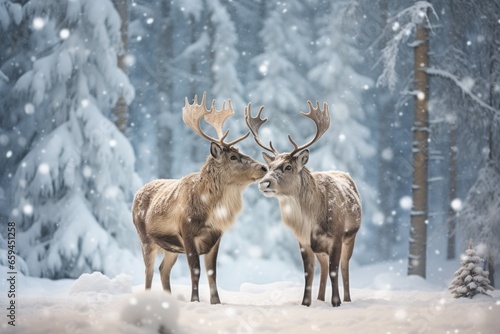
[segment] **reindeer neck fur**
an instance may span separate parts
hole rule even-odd
[[[224,170],[219,166],[214,158],[210,156],[200,171],[200,181],[196,186],[195,194],[199,195],[202,203],[210,210],[207,216],[207,225],[221,231],[227,230],[233,224],[237,214],[242,210],[242,193],[246,186],[232,183],[224,174]]]
[[[302,245],[309,245],[310,243],[311,232],[317,220],[315,216],[317,212],[321,212],[318,209],[322,203],[318,203],[317,199],[321,198],[318,194],[319,190],[316,184],[316,180],[308,169],[305,166],[300,173],[301,183],[297,193],[291,196],[278,196],[282,218],[284,223],[291,228],[297,238]]]

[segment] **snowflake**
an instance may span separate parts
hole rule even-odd
[[[38,171],[40,174],[44,174],[44,175],[49,173],[50,171],[50,166],[46,163],[41,163],[38,167]]]
[[[412,205],[412,198],[408,196],[405,196],[400,199],[399,204],[401,208],[407,210],[411,209]]]
[[[45,25],[45,20],[43,18],[39,17],[35,17],[32,22],[32,25],[35,30],[41,30]]]
[[[70,35],[70,31],[67,29],[61,29],[59,33],[59,37],[64,40],[65,39],[67,39]]]
[[[26,103],[28,104],[25,104],[24,110],[26,114],[30,115],[34,113],[35,109],[34,105],[30,103]]]

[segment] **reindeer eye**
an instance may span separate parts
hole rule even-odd
[[[239,159],[238,158],[236,155],[235,155],[233,155],[229,158],[234,161]]]
[[[285,170],[291,170],[292,168],[292,166],[291,165],[287,165],[285,168]]]

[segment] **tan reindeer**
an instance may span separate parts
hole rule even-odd
[[[340,261],[344,291],[344,302],[351,301],[349,285],[349,261],[352,255],[356,235],[361,223],[361,207],[359,195],[354,182],[348,174],[339,171],[311,172],[305,166],[309,157],[308,148],[318,140],[330,126],[330,117],[327,103],[321,111],[318,101],[315,108],[309,100],[309,113],[300,113],[315,122],[317,129],[315,137],[304,145],[298,146],[289,134],[288,137],[294,148],[290,153],[279,153],[273,146],[271,141],[267,147],[261,140],[258,133],[259,127],[268,120],[260,118],[264,107],[260,108],[256,117],[252,117],[250,105],[245,108],[245,120],[257,144],[275,156],[263,153],[264,158],[268,165],[269,170],[259,184],[260,191],[267,197],[274,197],[278,199],[283,223],[292,229],[299,243],[305,271],[305,286],[302,305],[311,305],[311,291],[314,275],[315,254],[320,264],[321,272],[318,300],[325,300],[326,281],[329,273],[332,285],[332,305],[337,307],[341,304],[338,287],[338,270]]]
[[[242,209],[242,193],[248,185],[264,176],[267,170],[266,166],[239,152],[233,145],[248,137],[249,133],[231,142],[225,142],[229,129],[223,134],[223,123],[234,113],[230,100],[226,109],[225,101],[221,111],[216,110],[214,100],[210,109],[206,110],[206,94],[199,105],[195,95],[194,104],[189,104],[187,98],[183,110],[183,121],[204,139],[210,141],[210,154],[199,172],[189,174],[178,180],[170,179],[159,179],[145,185],[135,195],[132,210],[134,223],[140,237],[145,265],[145,289],[151,289],[156,253],[163,252],[163,259],[160,266],[160,273],[163,289],[171,292],[170,273],[179,253],[186,253],[190,270],[192,285],[191,301],[199,301],[198,289],[200,273],[200,255],[205,254],[205,263],[211,295],[210,300],[212,304],[220,303],[216,282],[216,259],[222,234],[234,223],[236,216]],[[217,130],[218,139],[209,136],[199,127],[202,118]]]

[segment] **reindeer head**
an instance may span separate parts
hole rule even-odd
[[[210,109],[206,109],[206,93],[204,93],[200,104],[198,104],[197,96],[195,96],[193,104],[189,104],[187,96],[185,100],[185,105],[183,109],[183,121],[201,137],[211,142],[210,150],[212,162],[216,169],[220,170],[224,178],[222,181],[227,184],[247,185],[263,177],[267,171],[266,167],[257,161],[239,151],[234,145],[248,137],[250,132],[230,142],[224,142],[230,130],[223,132],[224,121],[233,115],[234,111],[230,100],[228,100],[227,109],[225,100],[221,110],[216,110],[214,99]],[[206,134],[200,127],[200,122],[202,118],[216,130],[218,139],[212,137]]]
[[[273,146],[271,141],[267,147],[261,140],[258,133],[260,126],[266,122],[268,118],[262,119],[261,116],[264,106],[260,108],[256,117],[252,117],[250,103],[245,109],[245,120],[248,127],[252,133],[257,144],[269,152],[274,153],[271,155],[263,152],[263,156],[268,166],[269,170],[263,179],[259,182],[259,188],[264,195],[270,197],[289,196],[296,195],[301,186],[303,169],[309,158],[309,151],[307,148],[317,141],[326,131],[329,127],[330,123],[329,106],[325,103],[321,111],[318,101],[315,108],[309,100],[309,113],[301,112],[301,115],[311,119],[315,122],[317,129],[315,137],[304,145],[298,146],[289,134],[288,137],[294,148],[291,152],[285,153],[279,153]]]

